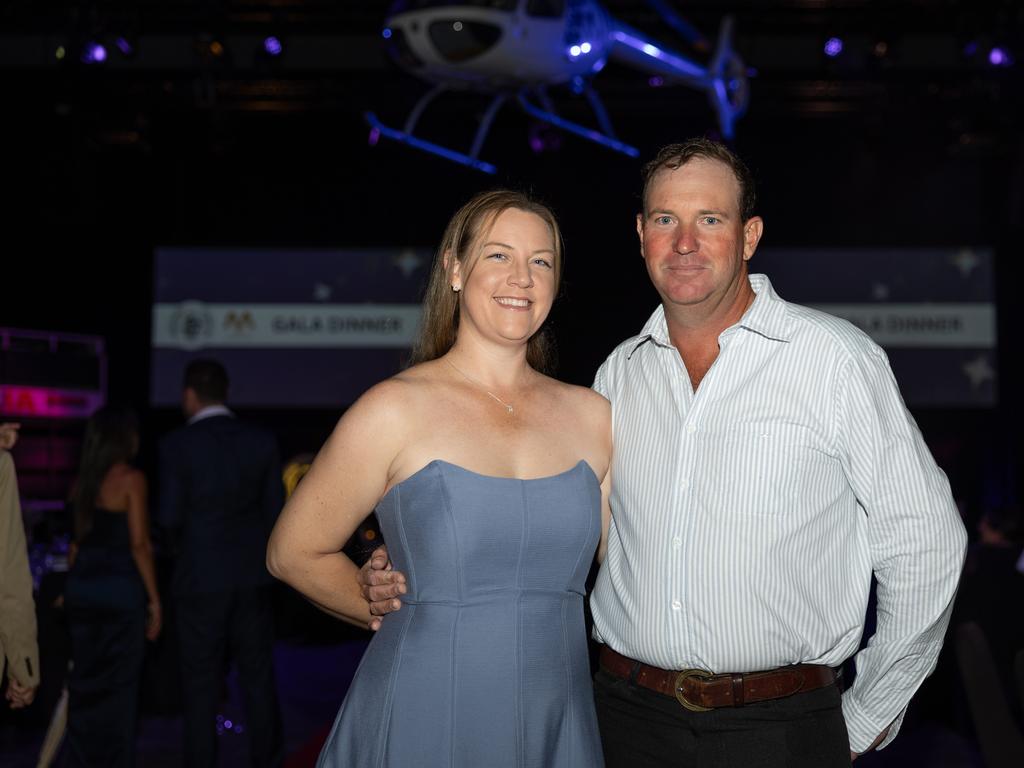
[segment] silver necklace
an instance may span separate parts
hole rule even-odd
[[[489,396],[504,407],[508,415],[514,415],[514,407],[490,391],[480,382],[467,374],[457,367],[446,358],[443,360],[452,368],[466,379],[481,388]]]

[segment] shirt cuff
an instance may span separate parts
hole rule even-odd
[[[883,749],[896,737],[908,708],[904,707],[890,724],[878,723],[862,709],[848,690],[843,694],[842,701],[843,715],[846,723],[851,751],[861,754],[868,750],[879,735],[888,728],[888,733],[875,749]]]

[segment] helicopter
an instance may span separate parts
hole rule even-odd
[[[733,18],[724,17],[709,64],[701,65],[613,18],[596,0],[397,0],[391,7],[381,32],[388,51],[400,67],[433,85],[414,105],[401,130],[384,124],[372,111],[363,114],[370,127],[370,142],[375,145],[381,136],[493,175],[498,169],[480,158],[480,152],[497,113],[510,99],[534,119],[631,157],[638,157],[639,150],[616,137],[609,115],[591,81],[610,59],[643,71],[667,85],[679,83],[707,92],[725,140],[735,136],[735,124],[749,103],[747,68],[732,47]],[[458,90],[490,94],[490,101],[483,113],[468,151],[462,151],[425,139],[415,132],[421,117],[440,95]],[[573,93],[586,97],[597,126],[589,127],[559,116],[549,92],[550,86],[567,86]],[[663,0],[647,0],[664,22],[700,52],[712,49],[704,37]]]

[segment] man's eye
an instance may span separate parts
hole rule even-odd
[[[664,216],[659,216],[655,218],[655,223],[659,224],[666,225],[671,223],[671,217],[662,215]]]
[[[704,219],[705,223],[710,224],[716,224],[720,222],[720,218],[713,216],[705,216]]]

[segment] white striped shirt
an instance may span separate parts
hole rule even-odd
[[[878,627],[867,648],[858,654],[856,682],[842,697],[852,750],[863,752],[890,723],[894,724],[883,745],[894,737],[910,697],[934,667],[948,621],[966,547],[966,534],[944,474],[936,465],[900,395],[884,352],[850,322],[779,299],[765,275],[749,276],[756,298],[739,322],[719,335],[720,354],[694,393],[682,359],[669,340],[663,308],[659,306],[639,335],[617,346],[599,370],[593,387],[611,401],[613,414],[612,518],[607,551],[591,600],[597,639],[627,656],[667,669],[697,668],[715,673],[758,671],[801,662],[837,666],[857,651],[863,631],[872,571],[877,576]]]

